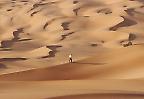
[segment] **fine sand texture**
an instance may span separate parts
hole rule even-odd
[[[0,0],[0,99],[23,99],[144,99],[144,0]],[[72,54],[74,62],[69,64],[69,54]]]

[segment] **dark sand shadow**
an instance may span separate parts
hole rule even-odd
[[[94,45],[94,43],[89,45],[92,47],[97,47],[99,45],[95,43]]]
[[[61,26],[62,26],[64,30],[69,30],[69,24],[72,22],[63,22]]]
[[[134,8],[130,8],[124,11],[126,12],[126,13],[131,16],[134,16],[135,9]]]
[[[32,12],[31,15],[32,16],[33,16],[43,10],[41,8],[40,10]]]
[[[33,10],[41,6],[46,5],[50,5],[56,3],[54,2],[43,3],[39,2],[40,3],[35,3],[32,8],[28,11],[26,12],[28,13]]]
[[[46,58],[55,57],[56,52],[52,51],[51,52],[50,50],[49,55],[41,57],[42,58]]]
[[[40,5],[36,3],[37,4],[34,4],[32,8],[28,11],[26,12],[28,13],[33,10],[40,6]]]
[[[17,29],[17,30],[13,32],[13,36],[14,38],[10,40],[5,40],[1,41],[1,48],[7,48],[11,47],[14,43],[15,42],[19,40],[19,33],[22,33],[23,32],[23,28],[21,28]]]
[[[46,29],[49,24],[49,22],[46,22],[44,26],[43,27],[44,31]]]
[[[97,7],[106,5],[105,4],[100,2],[96,0],[84,0],[85,2],[85,4],[81,5],[81,6],[74,9],[73,10],[73,11],[76,17],[77,16],[79,15],[79,10],[86,7],[91,6],[92,7],[96,7],[97,5]],[[79,3],[77,1],[74,3]]]
[[[8,12],[13,10],[14,9],[9,9],[7,10]]]
[[[0,48],[9,48],[13,46],[15,42],[16,42],[29,41],[33,39],[19,39],[21,40],[17,39],[14,39],[10,40],[5,40],[1,41],[1,47]]]
[[[97,63],[85,62],[72,62],[75,64],[79,64],[92,65],[104,65],[106,63]]]
[[[125,10],[126,13],[131,16],[134,16],[136,13],[139,14],[143,15],[144,13],[137,11],[133,8],[128,8],[130,9]],[[140,6],[141,9],[143,6]]]
[[[0,51],[12,51],[12,49],[0,49]]]
[[[50,46],[45,46],[48,48],[52,50],[53,51],[57,51],[57,48],[63,47],[60,45],[48,45]]]
[[[72,2],[74,3],[72,4],[76,4],[80,2],[76,0]]]
[[[11,40],[16,41],[19,39],[19,34],[23,32],[24,28],[20,28],[15,31],[13,33],[14,38]]]
[[[22,39],[18,40],[18,42],[29,41],[33,40],[31,39]]]
[[[62,17],[57,17],[59,18],[54,18],[49,21],[48,21],[44,24],[43,28],[45,31],[48,26],[49,25],[56,20],[59,19],[64,18]]]
[[[144,8],[144,5],[143,5],[141,6],[140,7],[140,8]]]
[[[9,40],[5,40],[1,41],[1,47],[0,48],[8,48],[12,47],[15,42],[22,41],[28,41],[33,39],[20,39],[19,34],[24,32],[23,29],[24,28],[21,28],[17,29],[17,30],[13,32],[13,39]]]
[[[52,45],[48,46],[45,47],[49,48],[51,50],[53,50],[49,52],[49,55],[41,57],[42,58],[46,58],[55,57],[55,55],[57,52],[57,48],[63,47],[60,45]]]
[[[138,43],[136,44],[132,44],[135,45],[144,45],[144,43]]]
[[[0,58],[0,62],[8,62],[19,61],[23,61],[28,59],[26,58]]]
[[[22,2],[28,2],[28,0],[21,0],[23,1],[19,1]]]
[[[24,3],[24,5],[27,5],[29,3]]]
[[[104,8],[97,11],[97,13],[98,13],[111,14],[112,12],[112,10],[108,8]]]
[[[120,28],[122,27],[126,27],[136,25],[138,23],[130,19],[123,16],[121,17],[125,20],[124,21],[110,28],[109,30],[114,31],[115,31]]]
[[[6,65],[5,65],[1,63],[0,64],[0,69],[4,69],[7,68]]]
[[[61,35],[62,38],[59,40],[61,41],[65,39],[67,39],[65,38],[73,34],[74,33],[76,32],[71,32],[64,35]]]
[[[1,48],[7,48],[11,47],[14,43],[14,41],[12,40],[5,40],[1,41]]]

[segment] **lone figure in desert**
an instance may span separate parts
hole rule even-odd
[[[69,63],[72,63],[73,62],[72,55],[71,53],[69,56]]]

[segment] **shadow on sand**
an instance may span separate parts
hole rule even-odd
[[[7,66],[1,63],[0,64],[0,69],[5,69],[6,67]]]
[[[137,24],[137,22],[126,17],[122,16],[121,17],[125,20],[120,23],[114,26],[109,29],[111,31],[115,31],[122,27],[127,27],[132,26]]]
[[[144,45],[144,43],[136,43],[138,44],[133,44],[136,45]]]
[[[31,41],[33,39],[22,39],[17,41],[21,42],[26,41]]]
[[[0,62],[8,62],[19,61],[23,61],[28,59],[26,58],[0,58]]]
[[[48,49],[53,50],[49,52],[49,55],[41,57],[42,58],[46,58],[55,57],[55,55],[57,52],[57,48],[63,47],[60,45],[50,45],[45,47],[50,48]]]
[[[12,51],[12,49],[0,49],[0,51]]]
[[[78,64],[91,65],[104,65],[106,63],[96,63],[84,62],[73,62],[74,64]]]

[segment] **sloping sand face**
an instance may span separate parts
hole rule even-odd
[[[8,0],[0,0],[1,13],[0,18],[1,19],[0,24],[1,33],[0,38],[1,46],[0,51],[1,57],[0,55],[1,60],[5,59],[5,61],[1,61],[1,64],[5,65],[8,69],[2,69],[1,74],[6,73],[24,70],[36,68],[46,67],[56,65],[63,64],[68,62],[68,54],[71,53],[74,55],[75,61],[78,60],[89,57],[98,53],[103,53],[104,50],[111,49],[115,49],[123,48],[122,44],[127,43],[130,32],[131,33],[136,36],[133,42],[140,44],[143,43],[143,11],[143,3],[138,1],[120,0],[116,1],[110,0],[111,1],[101,0],[89,0],[91,1],[83,0],[79,0],[75,1],[71,0],[67,1],[63,0],[55,0],[57,1],[49,0],[51,1],[46,0],[42,1],[38,0],[37,1],[33,0],[25,1],[16,0],[12,1]],[[15,58],[25,58],[26,60],[17,61]],[[54,50],[48,48],[47,46],[53,46]],[[16,60],[14,61],[9,61],[9,59]]]
[[[73,95],[69,96],[65,96],[52,98],[47,98],[50,99],[97,99],[95,98],[104,99],[112,99],[113,98],[122,99],[126,98],[124,99],[143,99],[143,95],[139,95],[129,94],[85,94],[83,95],[75,95],[71,96]]]
[[[0,97],[6,99],[10,99],[11,97],[15,98],[28,99],[34,98],[35,99],[98,99],[96,98],[103,99],[142,99],[143,97],[143,89],[144,89],[142,80],[99,80],[66,80],[64,81],[43,81],[37,82],[39,81],[27,82],[16,82],[18,81],[12,82],[0,82],[1,89],[0,90],[1,92]]]
[[[0,98],[7,99],[13,97],[16,99],[35,99],[39,98],[50,99],[97,99],[95,98],[104,99],[143,99],[143,85],[142,85],[144,76],[143,70],[144,60],[143,62],[144,54],[143,50],[144,48],[144,4],[143,0],[0,0],[0,81],[5,81],[7,82],[0,82],[0,86],[2,87]],[[68,55],[72,53],[74,61],[70,65]],[[58,86],[58,88],[53,88],[50,86],[53,82],[53,86]],[[26,88],[26,85],[29,85],[29,92]],[[131,81],[126,82],[129,79],[136,79]],[[27,90],[30,94],[24,94]],[[85,85],[80,85],[86,81]],[[64,89],[68,87],[69,91]],[[71,83],[67,83],[70,79]],[[9,82],[6,81],[13,81],[13,83]],[[114,89],[115,85],[118,87]],[[63,91],[56,91],[61,89]],[[44,90],[41,92],[37,90]],[[99,84],[102,88],[98,87]]]

